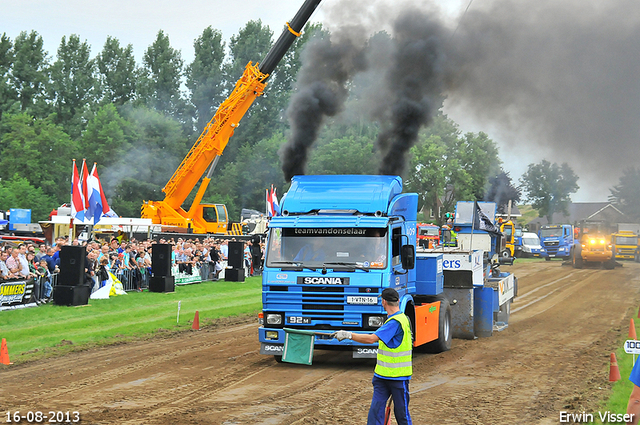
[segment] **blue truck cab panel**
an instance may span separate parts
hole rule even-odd
[[[547,259],[554,258],[570,258],[572,246],[576,243],[574,233],[573,226],[568,224],[558,224],[556,225],[546,225],[542,226],[538,233],[542,247],[544,248],[544,252],[541,251],[541,256]]]

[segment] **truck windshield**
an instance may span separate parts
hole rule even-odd
[[[419,236],[432,236],[439,237],[439,228],[434,226],[434,227],[429,226],[431,227],[419,227]]]
[[[540,232],[540,238],[553,237],[562,237],[562,228],[552,228],[550,229],[541,229]]]
[[[631,237],[625,236],[616,236],[615,240],[615,244],[618,245],[628,245],[637,246],[638,242],[638,237],[636,236]]]
[[[540,244],[540,242],[538,238],[527,237],[523,237],[522,242],[523,245],[534,246],[539,246]]]
[[[336,264],[346,265],[351,264],[366,268],[386,268],[388,255],[387,229],[371,228],[271,228],[269,232],[268,248],[265,261],[267,267],[282,267],[283,262],[289,262],[296,265],[315,268],[322,267],[326,264],[329,269]]]

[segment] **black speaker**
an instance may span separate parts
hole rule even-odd
[[[155,275],[150,278],[149,285],[149,292],[175,292],[175,276],[159,276]]]
[[[244,248],[244,243],[239,241],[230,241],[228,244],[228,265],[233,268],[243,268]]]
[[[245,272],[244,268],[227,268],[225,271],[225,281],[240,282],[244,282],[245,280]]]
[[[172,249],[170,244],[152,244],[152,275],[157,276],[171,276],[171,259]]]
[[[59,305],[74,306],[87,304],[90,296],[91,290],[90,286],[84,285],[73,286],[57,285],[53,289],[53,298],[54,304]]]
[[[79,246],[62,246],[59,256],[60,262],[60,272],[58,278],[58,284],[65,286],[70,286],[83,285],[85,276],[85,268],[86,248]]]

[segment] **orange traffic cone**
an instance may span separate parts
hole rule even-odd
[[[4,339],[3,337],[2,340],[0,348],[0,363],[8,365],[11,364],[9,357],[8,350],[5,337]]]
[[[199,321],[199,313],[200,312],[196,311],[192,326],[192,329],[195,330],[200,330]]]
[[[629,335],[629,339],[633,340],[637,340],[637,336],[635,327],[634,320],[632,319],[630,319]]]
[[[609,382],[613,382],[617,381],[621,379],[621,376],[619,370],[615,353],[611,353],[610,358],[610,369]]]

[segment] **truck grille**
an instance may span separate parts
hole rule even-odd
[[[547,247],[556,247],[560,244],[559,243],[558,241],[554,241],[550,242],[546,242],[543,244]]]
[[[287,304],[288,315],[305,317],[315,321],[361,321],[362,314],[371,313],[372,308],[380,308],[375,306],[355,305],[346,305],[347,296],[362,294],[378,296],[380,288],[360,288],[345,286],[304,285],[291,287],[273,286],[266,293],[265,305],[272,306],[276,309],[278,304]]]

